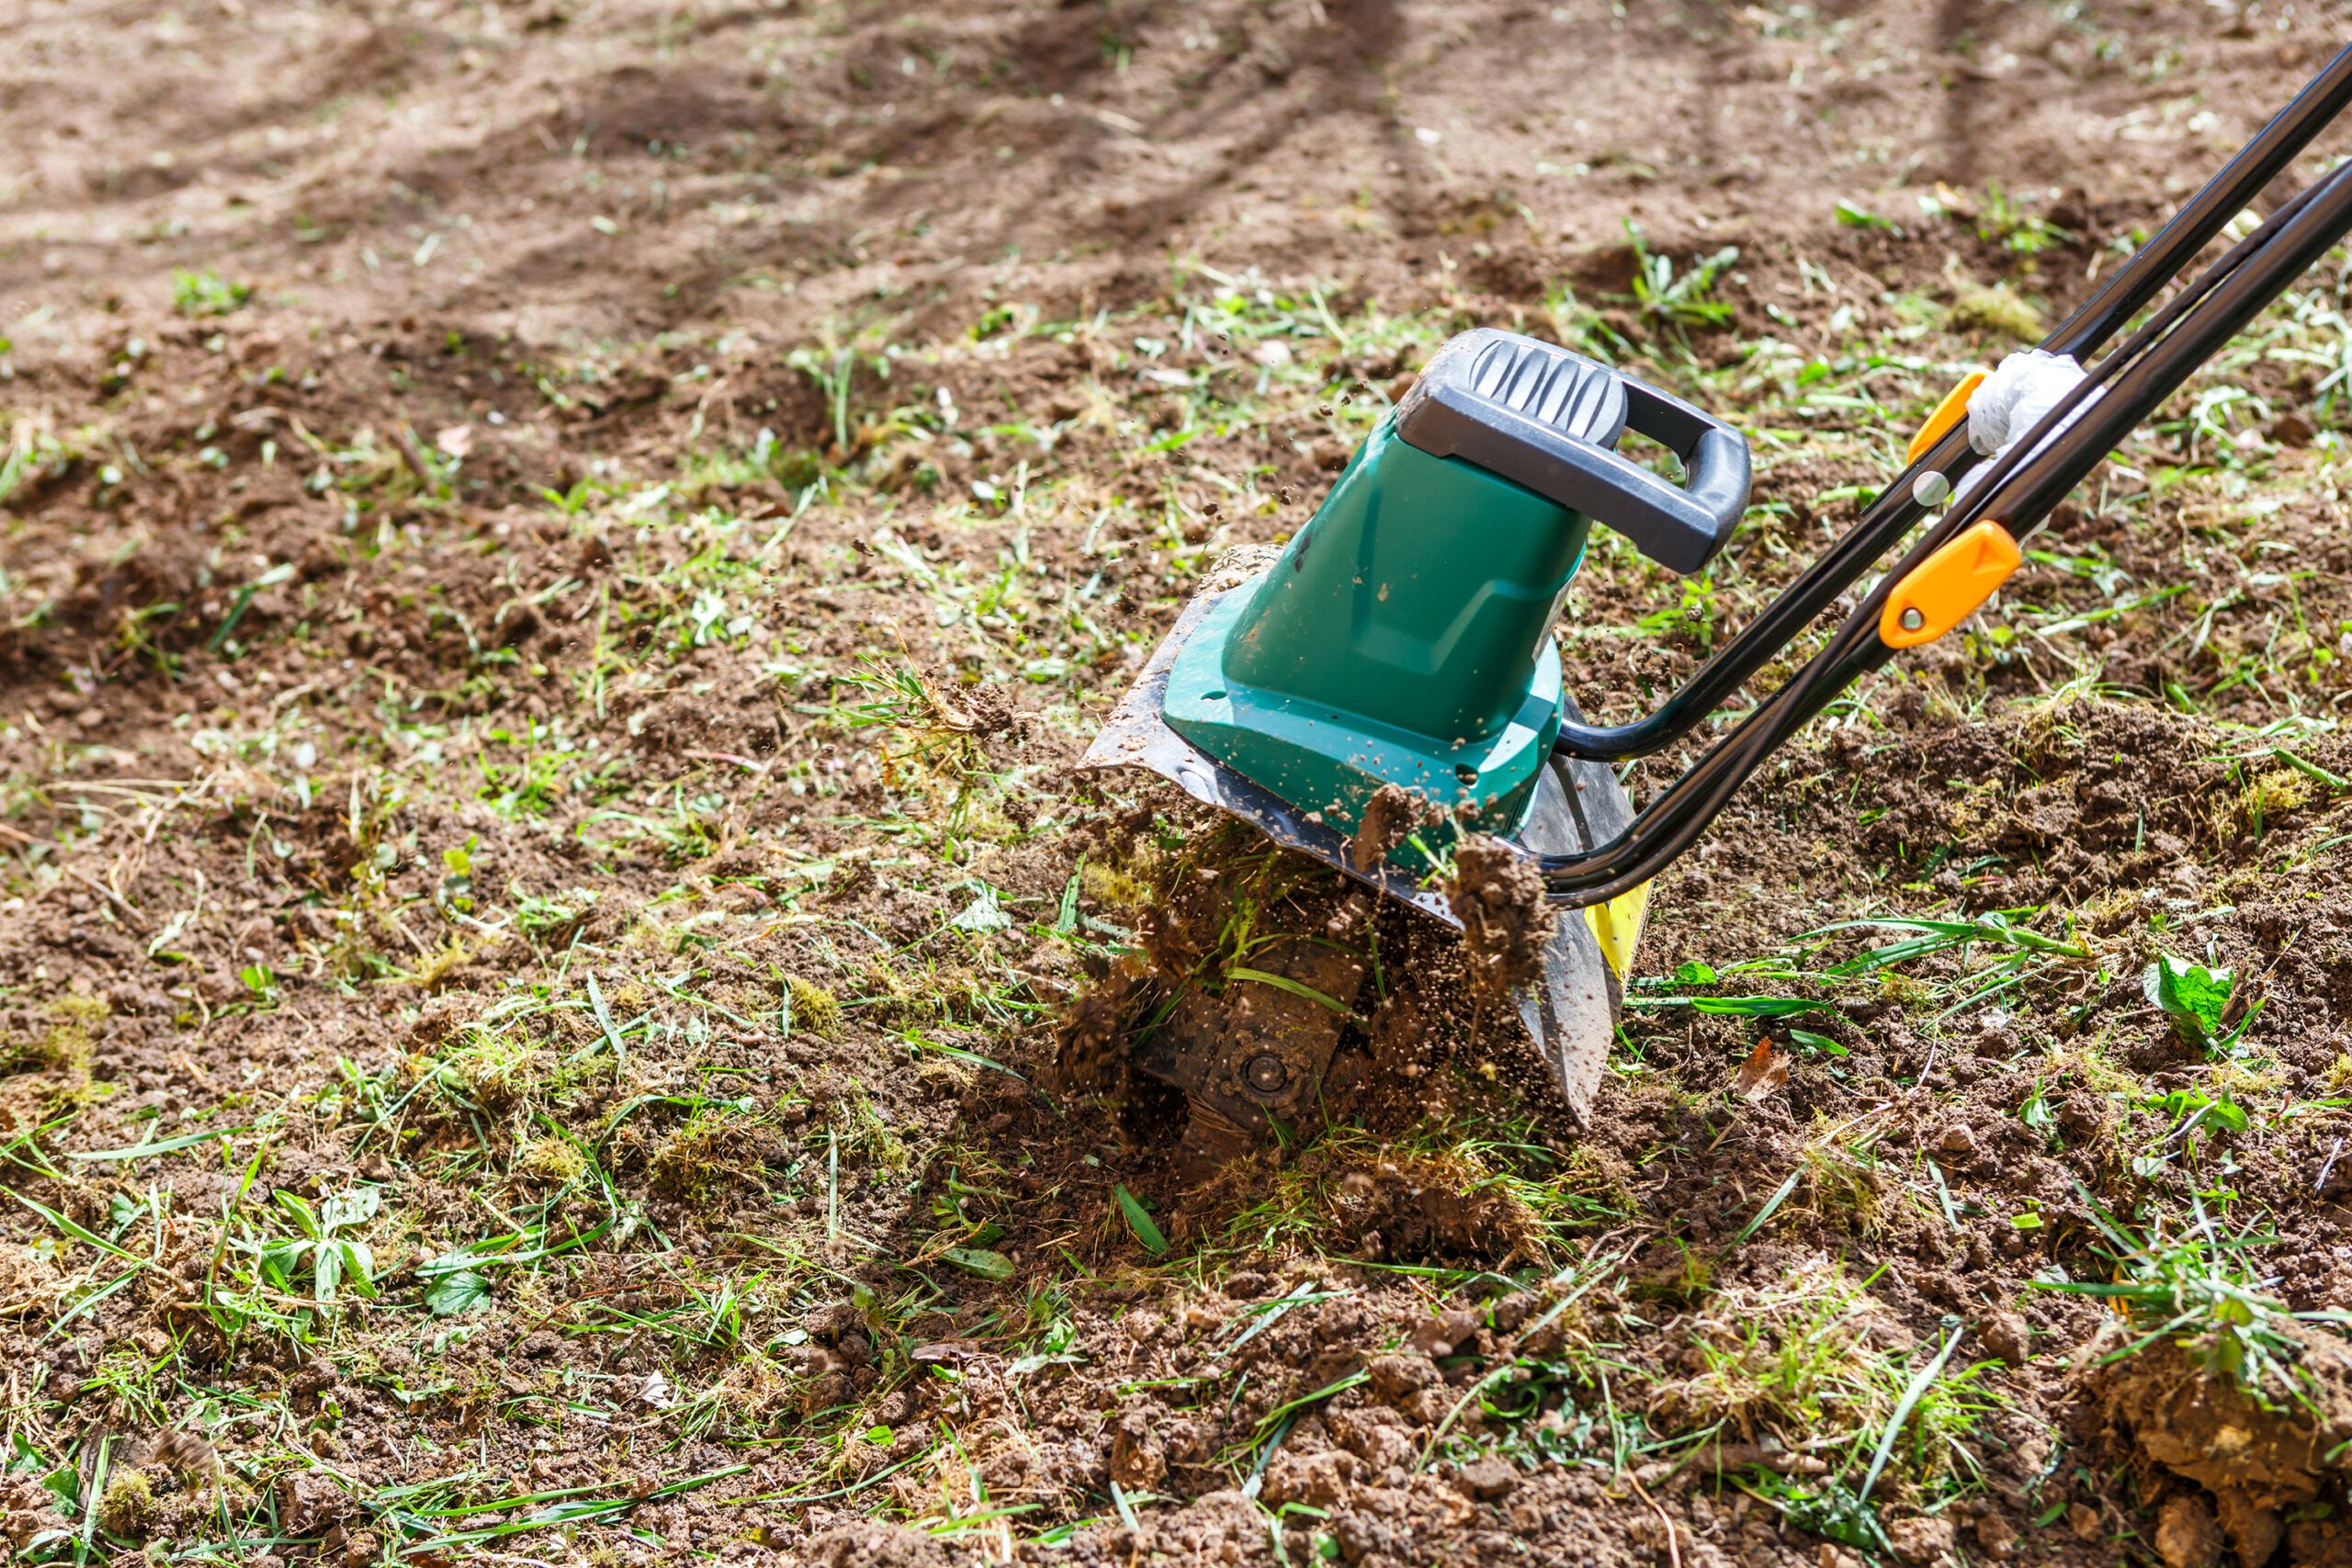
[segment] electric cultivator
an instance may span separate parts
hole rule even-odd
[[[2020,545],[2093,468],[2198,367],[2352,229],[2352,162],[2291,197],[2135,326],[2131,323],[2352,98],[2352,49],[2346,50],[2040,346],[1956,386],[1910,443],[1907,467],[1831,548],[1648,717],[1619,728],[1586,724],[1565,688],[1552,626],[1596,522],[1672,571],[1697,572],[1725,545],[1747,507],[1751,468],[1745,439],[1725,423],[1610,367],[1532,338],[1484,328],[1451,340],[1354,455],[1313,517],[1280,551],[1235,551],[1186,609],[1086,755],[1085,767],[1147,767],[1263,833],[1442,921],[1461,923],[1443,880],[1456,851],[1498,841],[1568,909],[1510,999],[1580,1124],[1602,1074],[1651,880],[1690,844],[1772,751],[1858,679],[1959,626],[2019,567]],[[1206,998],[1165,1011],[1138,1059],[1238,1129],[1306,1114],[1344,1027],[1363,966],[1334,945],[1300,940]],[[1611,765],[1657,752],[1693,730],[1930,513],[1949,502],[1819,651],[1637,813]],[[1678,487],[1617,450],[1628,429],[1672,449],[1687,479]]]

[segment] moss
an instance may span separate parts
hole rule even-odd
[[[1148,878],[1148,867],[1144,874],[1089,860],[1080,872],[1080,888],[1100,906],[1116,908],[1144,908],[1155,902],[1155,893]]]
[[[803,1030],[823,1038],[830,1038],[837,1033],[842,1015],[841,1003],[829,990],[800,976],[787,976],[784,981],[785,996],[788,1010],[788,1028]]]
[[[491,1111],[503,1111],[522,1101],[537,1082],[537,1066],[542,1054],[530,1042],[500,1032],[469,1030],[464,1042],[440,1061],[440,1072],[478,1105]]]
[[[775,1132],[763,1118],[723,1106],[701,1108],[658,1146],[650,1162],[651,1185],[660,1192],[695,1209],[711,1209],[731,1190],[760,1186],[760,1170],[777,1145]]]
[[[2005,286],[1963,288],[1945,313],[1945,326],[1954,332],[1989,335],[2021,343],[2036,342],[2046,331],[2040,310]]]
[[[97,1523],[107,1533],[119,1536],[142,1534],[156,1512],[152,1479],[143,1469],[125,1467],[115,1471],[100,1496],[96,1511]]]
[[[570,1140],[547,1135],[527,1140],[517,1150],[514,1165],[516,1170],[535,1179],[560,1184],[577,1180],[587,1172],[588,1160]]]
[[[2283,768],[2261,773],[2246,784],[2241,800],[2249,824],[2256,828],[2289,816],[2311,804],[2317,793],[2313,782],[2300,772]]]
[[[445,945],[422,958],[407,976],[410,982],[425,991],[437,991],[449,982],[476,954],[462,939],[452,937]]]
[[[0,1072],[54,1072],[80,1081],[87,1078],[97,1024],[109,1015],[110,1008],[105,999],[76,991],[50,999],[40,1010],[46,1024],[38,1033],[0,1043]]]

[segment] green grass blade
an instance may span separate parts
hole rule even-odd
[[[141,1145],[106,1150],[85,1152],[67,1152],[63,1157],[76,1162],[110,1162],[136,1160],[175,1152],[251,1130],[250,1123],[237,1127],[209,1130]]]
[[[1733,1246],[1742,1245],[1760,1229],[1794,1190],[1801,1178],[1803,1168],[1801,1165],[1782,1182],[1734,1239]]]
[[[1170,1244],[1143,1204],[1123,1185],[1115,1185],[1114,1190],[1114,1201],[1135,1238],[1155,1256],[1163,1256],[1168,1252]]]
[[[1301,998],[1342,1016],[1349,1016],[1351,1010],[1325,993],[1290,977],[1246,966],[1237,965],[1226,971],[1227,980],[1245,980],[1265,985]]]

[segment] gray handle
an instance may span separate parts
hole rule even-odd
[[[1752,473],[1747,443],[1736,430],[1679,399],[1555,345],[1494,329],[1478,329],[1449,342],[1398,405],[1398,432],[1412,445],[1438,456],[1458,457],[1602,523],[1627,537],[1645,556],[1681,574],[1699,571],[1725,545],[1746,510]],[[1674,450],[1688,473],[1688,485],[1679,488],[1613,450],[1627,427]]]

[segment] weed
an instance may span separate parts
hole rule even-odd
[[[356,1235],[378,1215],[381,1201],[378,1188],[355,1186],[315,1205],[294,1191],[279,1190],[273,1199],[281,1217],[292,1223],[295,1232],[289,1235],[248,1233],[232,1245],[254,1258],[266,1281],[277,1292],[307,1297],[307,1304],[330,1316],[344,1303],[345,1289],[357,1297],[372,1299],[377,1293],[372,1248]]]
[[[105,999],[74,990],[52,998],[40,1009],[48,1026],[32,1035],[10,1039],[0,1044],[0,1073],[35,1072],[58,1075],[78,1084],[88,1082],[96,1024],[109,1015],[110,1008]]]
[[[515,1168],[530,1178],[545,1182],[568,1185],[579,1180],[589,1172],[589,1160],[572,1140],[557,1136],[541,1136],[526,1140],[515,1150]]]
[[[1943,324],[1952,332],[1983,334],[1999,340],[2022,344],[2037,342],[2047,331],[2041,310],[2005,285],[1963,288],[1945,312]]]
[[[225,316],[243,307],[254,291],[250,284],[228,282],[213,270],[191,271],[175,270],[174,302],[178,313],[192,318]]]
[[[538,1082],[544,1054],[537,1045],[519,1033],[470,1024],[463,1032],[460,1043],[430,1067],[434,1077],[461,1101],[494,1113],[504,1111],[525,1101]]]
[[[2136,1235],[2086,1195],[2116,1278],[2111,1283],[2064,1280],[2042,1287],[2110,1299],[2128,1312],[2138,1337],[2103,1359],[2101,1365],[2122,1359],[2162,1339],[2170,1339],[2269,1410],[2301,1407],[2318,1412],[2308,1373],[2300,1366],[2301,1344],[2286,1325],[2298,1322],[2352,1326],[2352,1314],[2333,1311],[2294,1312],[2269,1292],[2276,1279],[2259,1276],[2250,1264],[2252,1252],[2277,1240],[2250,1231],[2229,1232],[2213,1223],[2200,1198],[2191,1196],[2191,1220],[2175,1235],[2160,1222],[2144,1235]]]
[[[1978,214],[1977,230],[1980,239],[1999,243],[2013,253],[2030,256],[2071,242],[2074,237],[2069,231],[2023,209],[2002,186],[1995,183],[1987,187],[1987,194]]]
[[[1636,262],[1633,288],[1638,312],[1646,321],[1677,329],[1689,326],[1718,327],[1731,321],[1735,307],[1715,296],[1715,286],[1739,257],[1737,247],[1724,247],[1679,272],[1668,256],[1651,252],[1638,226],[1627,219],[1623,225]]]
[[[686,1120],[657,1146],[650,1162],[650,1174],[654,1189],[695,1209],[708,1209],[731,1191],[759,1180],[762,1167],[777,1145],[776,1134],[765,1119],[732,1103],[704,1102],[696,1106]]]

